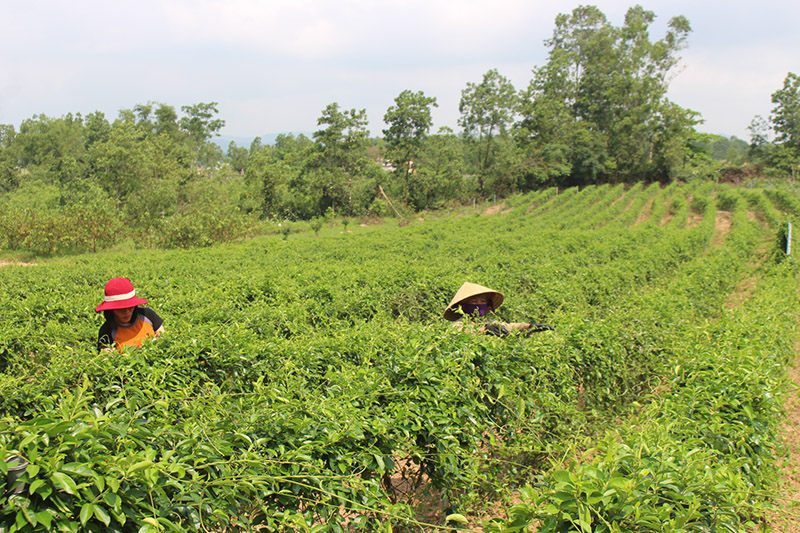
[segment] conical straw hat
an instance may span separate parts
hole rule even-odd
[[[494,309],[496,309],[502,304],[504,297],[502,293],[486,287],[470,282],[465,282],[457,292],[444,312],[444,318],[451,321],[455,321],[461,317],[455,310],[458,304],[471,297],[484,294],[490,295],[490,300]]]

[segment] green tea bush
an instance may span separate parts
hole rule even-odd
[[[586,528],[599,531],[740,528],[757,519],[771,493],[783,371],[795,325],[790,304],[793,262],[768,266],[758,248],[772,231],[748,219],[749,198],[731,192],[731,232],[719,235],[715,227],[719,189],[699,186],[622,191],[611,187],[564,191],[531,209],[504,215],[442,218],[403,226],[355,227],[317,239],[309,232],[293,234],[289,247],[278,234],[242,242],[166,251],[144,250],[74,256],[33,267],[0,267],[0,453],[27,460],[20,493],[0,493],[0,526],[10,531],[308,530],[323,531],[448,528],[447,515],[476,517],[520,487],[521,504],[509,508],[509,516],[480,527],[511,531],[539,521],[553,532]],[[94,346],[101,319],[93,310],[109,277],[125,275],[165,320],[166,334],[136,350],[97,353]],[[462,333],[441,318],[445,306],[465,279],[504,291],[506,302],[495,314],[500,320],[550,323],[556,331],[500,338]],[[759,279],[753,295],[733,312],[725,308],[741,279]],[[425,491],[442,504],[442,514],[422,521],[413,506]],[[707,199],[700,224],[687,224],[690,197]],[[677,216],[663,227],[661,213],[672,204]],[[654,207],[646,223],[635,224],[652,197]],[[583,463],[568,461],[586,447],[593,451]],[[575,222],[564,227],[559,212]]]

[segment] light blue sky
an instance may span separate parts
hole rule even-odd
[[[533,67],[545,64],[547,50],[542,42],[552,34],[556,14],[570,12],[579,2],[531,0],[172,0],[168,1],[48,0],[0,0],[0,123],[15,125],[39,113],[58,118],[66,113],[102,111],[112,121],[120,110],[153,101],[179,107],[202,102],[218,101],[224,135],[248,137],[281,132],[313,132],[322,110],[332,101],[344,108],[366,109],[373,135],[384,129],[382,117],[399,93],[408,89],[436,97],[440,107],[434,110],[434,131],[443,125],[457,129],[459,98],[467,82],[479,82],[484,72],[495,67],[520,89],[528,85]],[[642,0],[639,4],[657,14],[650,40],[662,38],[667,20],[676,15],[686,15],[693,28],[680,70],[670,85],[670,98],[679,105],[699,112],[706,121],[698,130],[750,139],[746,128],[755,115],[769,116],[772,106],[769,95],[780,88],[788,72],[800,73],[800,4],[795,0],[728,1]],[[636,2],[593,1],[616,27],[622,24],[625,11]]]

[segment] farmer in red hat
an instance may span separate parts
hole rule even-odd
[[[494,311],[503,303],[504,297],[502,293],[486,287],[466,281],[457,292],[444,312],[444,318],[453,322],[458,328],[472,333],[504,336],[512,331],[535,332],[555,329],[550,325],[524,322],[517,323],[479,322],[481,318]],[[477,322],[465,323],[464,317],[470,317]]]
[[[105,286],[104,301],[96,307],[96,312],[103,311],[106,320],[99,330],[98,341],[98,350],[109,350],[126,346],[139,347],[144,339],[148,337],[157,337],[164,332],[163,321],[156,312],[151,309],[139,306],[147,303],[147,300],[137,297],[132,282],[126,278],[118,277],[110,280]]]

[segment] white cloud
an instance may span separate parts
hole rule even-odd
[[[771,94],[782,87],[783,81],[794,60],[790,51],[785,49],[751,46],[727,49],[725,54],[705,52],[692,52],[684,54],[685,68],[672,83],[670,89],[670,98],[679,105],[700,112],[705,120],[704,124],[698,127],[701,131],[733,135],[743,139],[749,139],[747,128],[754,116],[760,115],[767,119],[772,108]]]
[[[153,100],[178,107],[199,102],[217,101],[229,135],[244,135],[313,129],[324,106],[337,100],[345,108],[367,108],[372,132],[380,133],[383,113],[403,89],[420,90],[438,99],[440,107],[434,111],[435,126],[455,126],[461,90],[493,67],[510,79],[519,90],[528,84],[532,68],[545,63],[547,50],[542,42],[551,35],[556,14],[569,12],[579,4],[558,0],[336,0],[151,0],[108,2],[104,0],[32,0],[28,2],[0,0],[0,31],[4,44],[0,61],[0,123],[16,124],[37,113],[59,116],[69,112],[101,110],[114,117],[118,110]],[[787,0],[763,0],[756,5],[708,0],[641,0],[641,5],[657,14],[650,38],[660,39],[669,17],[686,14],[695,30],[684,54],[686,68],[673,82],[670,95],[674,102],[701,112],[710,131],[742,135],[753,115],[770,113],[770,97],[796,61],[791,55],[800,47],[796,29],[800,8]],[[621,25],[631,1],[601,0],[595,3],[613,25]]]

